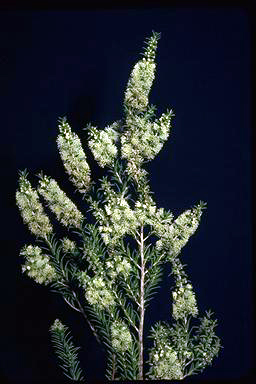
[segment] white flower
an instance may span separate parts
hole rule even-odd
[[[107,213],[99,218],[99,209],[96,208],[95,216],[99,219],[99,230],[101,233],[102,238],[106,245],[110,244],[114,244],[121,238],[127,234],[131,233],[136,229],[139,224],[136,216],[134,211],[130,207],[128,201],[119,193],[114,192],[108,184],[103,182],[102,187],[106,195],[106,203],[103,212]]]
[[[119,352],[124,352],[130,348],[132,343],[132,340],[130,332],[126,324],[121,320],[115,320],[112,325],[111,327],[111,331],[112,343],[113,348]]]
[[[62,159],[65,168],[67,172],[70,176],[70,179],[78,189],[79,192],[84,193],[89,189],[90,181],[90,171],[88,163],[79,138],[76,134],[72,132],[70,127],[66,120],[62,119],[59,125],[60,134],[57,139],[57,143],[60,155]]]
[[[173,307],[173,316],[175,320],[181,319],[185,316],[186,316],[190,315],[195,316],[198,314],[198,310],[195,295],[192,289],[192,285],[190,284],[186,284],[185,287],[180,287],[176,289],[177,290],[172,293],[173,299],[174,299],[172,309]]]
[[[25,263],[22,267],[22,272],[26,272],[28,276],[35,280],[37,283],[46,285],[50,283],[55,280],[57,276],[55,270],[51,264],[50,265],[50,260],[48,256],[43,254],[41,248],[37,246],[27,245],[21,250],[20,255],[25,256]]]
[[[89,132],[90,136],[90,140],[89,140],[88,144],[93,154],[95,159],[101,167],[105,167],[107,165],[112,165],[115,158],[117,154],[117,148],[115,144],[118,137],[118,133],[117,131],[119,128],[119,124],[116,122],[102,130],[100,132],[96,127],[91,127]]]
[[[65,226],[73,226],[77,228],[81,228],[81,223],[83,219],[83,215],[79,211],[75,205],[60,188],[55,180],[47,176],[43,176],[39,182],[39,186],[38,191],[45,199],[49,203],[49,207],[54,214],[56,215],[58,220]]]
[[[152,355],[152,363],[151,361],[152,369],[152,373],[150,376],[151,379],[158,380],[178,380],[182,378],[182,368],[181,364],[178,359],[177,352],[173,350],[171,346],[166,343],[159,348],[156,346]]]
[[[169,248],[171,252],[170,254],[172,258],[178,255],[183,247],[185,246],[189,239],[195,232],[199,225],[201,214],[202,216],[202,206],[200,203],[199,205],[182,213],[172,224],[168,223],[163,225],[164,226],[159,225],[157,229],[157,235],[161,237],[161,242],[157,242],[156,246],[160,249],[165,245]]]
[[[108,287],[101,276],[96,276],[92,278],[87,278],[86,282],[85,283],[85,296],[88,302],[92,305],[94,305],[100,309],[107,308],[108,308],[115,305],[115,302],[114,297],[111,291],[111,287]]]
[[[72,252],[75,250],[76,246],[75,242],[66,237],[62,239],[62,248],[65,253]]]
[[[155,71],[156,66],[155,63],[149,61],[144,58],[136,63],[133,69],[128,82],[127,87],[125,94],[125,103],[127,107],[136,109],[143,112],[148,104],[148,95],[153,83]]]
[[[42,204],[40,203],[38,194],[36,190],[32,189],[30,182],[27,179],[24,172],[19,179],[19,189],[16,193],[16,202],[22,216],[24,223],[28,225],[30,231],[37,236],[41,237],[45,237],[52,232],[53,229],[48,217],[44,212]]]
[[[58,319],[56,319],[50,328],[53,331],[57,331],[55,330],[62,331],[66,328],[65,327],[62,322]]]

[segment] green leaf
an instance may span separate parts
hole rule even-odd
[[[71,334],[67,326],[63,325],[57,318],[50,329],[51,339],[55,353],[59,361],[59,364],[62,370],[64,375],[71,379],[73,381],[78,381],[80,382],[84,380],[83,374],[81,369],[79,365],[78,354],[79,347],[75,347],[72,338]]]
[[[157,291],[160,287],[160,283],[162,279],[163,273],[163,269],[161,266],[157,265],[152,268],[148,269],[148,273],[146,277],[145,284],[144,296],[146,307],[148,306],[150,300],[153,298]]]

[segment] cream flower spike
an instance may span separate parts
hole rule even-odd
[[[68,198],[64,191],[62,191],[55,180],[47,176],[39,175],[40,179],[39,184],[38,191],[45,199],[48,203],[50,210],[55,214],[57,218],[63,225],[68,227],[72,226],[80,229],[83,218],[82,213],[78,210],[74,203]]]
[[[65,168],[70,177],[71,182],[75,185],[80,193],[86,193],[90,186],[90,171],[83,148],[81,142],[79,138],[76,134],[72,132],[71,128],[67,122],[66,118],[59,119],[59,125],[58,125],[60,133],[57,138],[57,143],[59,152]]]
[[[30,231],[35,235],[41,237],[45,237],[53,231],[52,226],[48,217],[45,213],[42,205],[39,200],[39,197],[37,191],[33,189],[30,183],[27,178],[28,173],[25,169],[24,171],[20,172],[19,185],[19,190],[16,191],[16,202],[22,216],[24,223],[28,225]]]

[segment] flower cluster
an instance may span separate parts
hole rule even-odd
[[[163,114],[159,119],[152,122],[148,120],[145,116],[131,115],[127,120],[127,125],[129,129],[125,131],[121,138],[122,147],[121,149],[123,158],[125,158],[129,161],[136,161],[139,165],[144,160],[151,160],[158,154],[169,135],[170,129],[171,118],[173,115],[172,110]]]
[[[143,58],[143,59],[136,63],[132,71],[128,82],[124,101],[125,105],[129,108],[133,108],[138,111],[144,111],[148,104],[148,96],[154,80],[155,74],[156,64]]]
[[[102,276],[97,276],[97,275],[92,278],[87,275],[86,272],[82,272],[77,276],[80,283],[85,290],[85,296],[89,304],[96,306],[99,309],[109,309],[109,307],[114,307],[115,303],[114,297],[112,293],[110,284],[105,283]]]
[[[134,211],[130,207],[128,202],[122,193],[116,193],[111,187],[110,183],[104,179],[102,183],[102,188],[104,191],[105,199],[106,203],[103,209],[99,207],[97,202],[91,200],[91,205],[95,216],[99,223],[99,227],[98,228],[101,234],[103,240],[106,245],[112,245],[116,244],[118,240],[127,234],[133,233],[136,229],[138,225],[138,222]]]
[[[127,167],[126,171],[128,175],[132,177],[136,182],[138,184],[140,180],[141,180],[146,176],[147,172],[141,166],[141,158],[137,157],[137,158],[135,157],[131,159],[127,162]]]
[[[122,238],[125,234],[129,234],[137,228],[138,224],[134,211],[130,207],[126,199],[121,195],[114,195],[105,206],[105,210],[107,218],[107,225],[104,225],[98,228],[102,233],[103,239],[106,245],[110,243],[115,244],[119,238]]]
[[[165,345],[161,347],[163,348],[156,349],[153,355],[152,363],[153,367],[153,378],[159,380],[177,380],[182,378],[182,374],[181,365],[177,357],[177,354],[170,345]]]
[[[137,62],[134,67],[131,73],[126,89],[124,103],[127,108],[131,108],[136,110],[139,112],[144,111],[148,104],[148,97],[150,90],[152,86],[155,75],[155,70],[156,66],[154,62],[155,58],[155,53],[157,48],[157,44],[160,36],[155,32],[152,37],[148,40],[146,49],[144,55],[143,59]]]
[[[173,316],[176,320],[184,318],[190,315],[195,316],[198,314],[198,310],[195,295],[192,288],[192,285],[188,282],[187,277],[183,269],[183,266],[179,259],[176,258],[172,260],[172,274],[174,275],[176,282],[176,289],[172,292],[173,302]]]
[[[200,202],[198,206],[196,206],[192,209],[187,210],[180,215],[171,225],[165,224],[162,228],[159,225],[158,234],[160,238],[156,243],[156,247],[159,249],[165,248],[169,248],[171,257],[177,256],[188,241],[191,235],[193,235],[198,227],[202,213],[202,209],[204,209],[204,203]]]
[[[79,228],[83,219],[83,215],[79,211],[75,205],[60,188],[55,180],[47,176],[42,176],[39,182],[39,186],[38,191],[45,199],[49,203],[49,207],[54,214],[56,215],[58,220],[65,226],[73,226]]]
[[[117,148],[115,142],[117,141],[118,135],[119,124],[116,122],[109,126],[108,126],[103,130],[98,130],[94,127],[90,127],[89,133],[90,137],[88,144],[93,154],[95,159],[101,167],[105,167],[107,165],[112,165],[115,158],[117,154]]]
[[[157,208],[153,200],[149,195],[148,198],[143,200],[145,201],[143,202],[139,200],[135,202],[135,214],[139,223],[145,225],[149,225],[153,227],[155,232],[158,234],[161,229],[162,229],[164,225],[170,224],[172,222],[173,216],[170,212],[167,212],[162,208],[157,209]]]
[[[62,239],[62,249],[64,253],[67,253],[71,252],[71,253],[75,250],[76,246],[75,242],[66,237]]]
[[[126,278],[127,278],[129,274],[131,269],[131,265],[129,261],[126,259],[120,257],[122,256],[118,255],[115,255],[115,256],[111,258],[111,260],[106,261],[107,273],[113,280],[119,275],[121,274]]]
[[[66,328],[63,324],[59,319],[56,319],[50,328],[50,330],[55,331],[62,331]]]
[[[16,202],[22,216],[24,223],[28,225],[30,231],[36,236],[45,237],[52,232],[53,229],[48,217],[44,212],[43,207],[39,200],[38,192],[32,188],[30,182],[26,179],[26,174],[25,172],[21,174],[19,181],[19,190],[16,191]]]
[[[21,250],[20,254],[26,258],[25,263],[22,267],[22,272],[26,272],[26,274],[37,282],[37,283],[46,285],[50,283],[55,280],[57,276],[55,270],[51,264],[50,265],[50,260],[48,256],[43,254],[41,248],[37,246],[27,245]]]
[[[60,133],[57,138],[57,143],[60,155],[63,162],[65,168],[70,177],[70,179],[77,188],[79,192],[84,193],[88,191],[90,183],[90,171],[89,166],[87,162],[86,157],[79,138],[76,134],[72,132],[70,127],[65,118],[60,120],[59,129]]]
[[[102,236],[105,243],[106,244],[110,243],[115,244],[118,239],[129,233],[130,233],[136,229],[138,225],[134,211],[130,207],[126,199],[122,196],[115,196],[105,205],[105,209],[108,220],[109,225],[100,227],[98,229],[102,232]]]
[[[173,300],[173,316],[176,320],[180,318],[183,318],[188,315],[196,316],[198,313],[197,305],[195,295],[192,289],[192,285],[187,283],[184,287],[180,287],[176,289],[176,290],[172,292]]]
[[[132,342],[132,337],[127,325],[122,320],[118,319],[113,322],[111,326],[111,330],[112,346],[117,352],[124,352],[131,348]]]
[[[164,325],[157,324],[153,332],[154,346],[151,350],[150,357],[150,365],[149,378],[156,380],[175,380],[182,379],[183,375],[182,371],[182,367],[177,355],[177,353],[173,348],[170,343],[168,330]]]

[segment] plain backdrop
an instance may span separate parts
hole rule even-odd
[[[100,9],[81,11],[4,11],[0,13],[1,138],[0,142],[1,170],[1,318],[1,383],[56,383],[62,380],[62,373],[56,365],[49,339],[49,328],[55,318],[59,318],[71,328],[76,344],[81,345],[81,359],[87,380],[104,378],[104,353],[99,347],[82,317],[67,307],[61,297],[49,292],[49,288],[38,285],[21,273],[20,247],[35,240],[23,223],[14,202],[19,170],[28,168],[33,184],[36,180],[35,174],[41,170],[53,177],[83,211],[84,204],[67,178],[57,150],[57,118],[66,115],[74,131],[79,135],[90,158],[83,129],[89,121],[101,128],[122,117],[123,96],[130,71],[142,52],[144,41],[154,30],[162,33],[157,56],[157,72],[150,99],[158,108],[158,115],[171,107],[175,113],[171,136],[158,156],[147,166],[155,199],[159,207],[170,209],[176,216],[203,199],[208,205],[199,228],[180,255],[196,292],[200,314],[211,307],[218,321],[217,332],[224,346],[218,358],[199,376],[185,382],[245,380],[252,368],[252,258],[251,239],[251,38],[248,12],[238,7],[174,7]],[[170,320],[170,293],[171,279],[167,270],[160,292],[146,314],[146,323],[151,324],[159,320]],[[91,163],[93,179],[98,177],[100,170]]]

